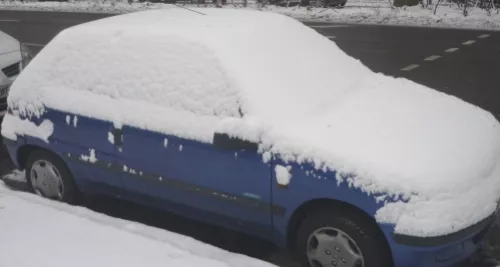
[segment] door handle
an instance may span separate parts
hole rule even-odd
[[[123,145],[123,133],[121,129],[117,129],[115,128],[113,129],[114,145],[120,147]]]

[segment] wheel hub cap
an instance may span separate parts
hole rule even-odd
[[[319,229],[316,231],[309,237],[307,245],[307,255],[310,266],[315,267],[364,267],[364,258],[359,248],[352,238],[343,232],[337,229],[328,227]]]
[[[64,191],[64,187],[61,175],[55,166],[51,163],[47,161],[43,160],[39,160],[34,163],[32,168],[30,174],[31,181],[33,188],[38,195],[49,198],[62,199]]]

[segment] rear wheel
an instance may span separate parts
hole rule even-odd
[[[299,228],[297,238],[296,248],[297,254],[301,256],[302,265],[312,267],[387,267],[392,266],[392,260],[390,252],[386,242],[382,234],[372,225],[362,218],[358,218],[355,213],[348,213],[342,214],[333,210],[324,210],[313,213],[304,220]]]
[[[78,197],[78,191],[70,172],[62,160],[54,154],[41,150],[37,150],[31,153],[26,163],[26,176],[28,184],[33,192],[42,197],[72,204],[76,204]]]

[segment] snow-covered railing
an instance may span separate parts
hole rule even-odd
[[[399,5],[393,0],[308,0],[166,0],[166,3],[173,3],[183,5],[206,6],[220,5],[221,6],[256,6],[262,8],[268,6],[278,6],[291,8],[299,6],[313,8],[357,8],[361,7],[380,8],[393,8]],[[436,11],[439,6],[450,6],[461,9],[464,16],[467,16],[470,9],[482,9],[489,13],[495,12],[500,14],[500,0],[409,0],[407,1],[403,0],[404,5],[411,5],[411,2],[418,3],[423,7]],[[140,0],[142,1],[161,2],[161,0]],[[343,4],[347,1],[347,5]]]
[[[28,0],[20,0],[20,2],[26,3],[37,2],[66,2],[70,3],[89,2],[99,5],[101,3],[110,4],[126,3],[130,4],[135,3],[158,3],[175,4],[185,6],[207,7],[216,6],[254,7],[263,8],[267,6],[295,7],[299,6],[312,8],[316,7],[321,8],[353,8],[360,7],[383,8],[393,8],[402,2],[402,5],[412,5],[412,3],[418,3],[423,7],[430,9],[435,9],[441,6],[453,6],[461,9],[466,17],[470,9],[482,9],[488,12],[500,12],[500,0],[54,0],[50,1]],[[19,0],[0,0],[0,3],[18,2]]]
[[[70,12],[124,13],[143,10],[163,8],[171,8],[173,4],[181,8],[201,8],[218,6],[222,8],[246,8],[273,12],[283,14],[304,21],[318,20],[327,22],[396,25],[421,25],[431,27],[442,27],[480,29],[496,30],[500,28],[500,0],[347,0],[345,6],[334,8],[334,4],[344,0],[51,0],[47,1],[31,0],[0,0],[0,9],[27,10],[61,11]],[[408,6],[412,1],[415,6]]]

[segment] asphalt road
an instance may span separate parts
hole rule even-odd
[[[500,32],[402,27],[351,26],[336,28],[315,28],[321,33],[335,36],[334,40],[336,44],[348,54],[360,60],[374,71],[397,77],[404,77],[416,82],[457,97],[486,109],[499,118],[500,110]]]
[[[456,96],[490,111],[500,117],[500,32],[420,28],[329,24],[325,23],[305,23],[329,38],[348,54],[358,59],[374,71],[397,77],[404,77],[439,90]],[[279,254],[274,246],[254,238],[182,218],[122,201],[107,199],[101,199],[88,205],[92,209],[113,216],[137,221],[194,237],[200,240],[231,251],[270,261],[280,265],[290,267],[294,265],[286,255]],[[59,32],[65,28],[85,22],[109,16],[104,14],[0,11],[0,30],[5,32],[28,44],[33,51],[38,52]],[[335,87],[335,80],[331,84]]]

